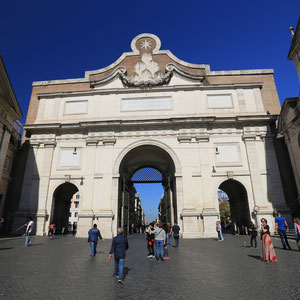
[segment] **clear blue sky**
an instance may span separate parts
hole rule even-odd
[[[300,11],[300,1],[259,0],[249,1],[220,1],[168,1],[144,1],[78,1],[74,0],[54,1],[2,1],[0,23],[0,53],[5,64],[14,89],[24,115],[26,117],[31,91],[32,81],[74,78],[83,77],[86,70],[92,70],[107,66],[115,61],[124,51],[130,51],[131,40],[138,34],[147,32],[155,34],[162,40],[162,49],[170,50],[179,58],[190,63],[210,64],[212,70],[255,69],[272,67],[275,71],[275,79],[281,104],[286,97],[297,97],[299,89],[296,70],[292,62],[287,60],[291,40],[289,30],[290,25],[296,27]],[[157,190],[157,195],[161,196],[160,190]]]

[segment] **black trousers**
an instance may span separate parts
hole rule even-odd
[[[154,245],[153,244],[151,245],[150,246],[148,242],[147,249],[148,247],[148,253],[149,251],[148,255],[153,255],[154,257]]]

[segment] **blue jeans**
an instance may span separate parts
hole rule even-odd
[[[175,247],[178,247],[179,241],[179,235],[174,235],[175,243]]]
[[[221,229],[219,232],[218,230],[218,236],[219,240],[224,240]]]
[[[31,240],[30,242],[29,234],[26,234],[25,237],[25,247],[28,247],[28,245],[31,245]]]
[[[161,258],[164,259],[164,240],[155,240],[156,254],[156,258],[159,259],[160,254],[161,256]]]
[[[283,248],[286,248],[286,245],[289,249],[290,247],[290,245],[289,245],[286,233],[286,230],[278,230],[279,232],[280,237],[282,245],[283,245]]]
[[[118,279],[123,279],[123,274],[124,266],[125,258],[116,259],[115,257],[115,274],[120,278]]]
[[[96,252],[97,245],[97,241],[93,241],[95,242],[90,242],[91,251],[91,255],[94,256]]]
[[[172,240],[171,233],[167,233],[167,244],[170,245],[172,244]]]

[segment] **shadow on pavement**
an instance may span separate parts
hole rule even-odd
[[[0,250],[7,250],[15,248],[13,247],[8,247],[4,248],[0,248]]]
[[[258,260],[264,262],[263,258],[261,256],[257,255],[246,255],[248,256]]]
[[[123,276],[124,278],[122,279],[125,279],[131,269],[132,268],[124,267]]]
[[[287,251],[294,251],[298,252],[300,251],[295,249],[291,249],[289,250],[290,249],[285,249],[281,247],[273,247],[276,249]]]

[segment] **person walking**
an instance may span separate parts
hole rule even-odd
[[[218,220],[216,223],[216,230],[218,234],[218,241],[224,241],[224,239],[222,233],[222,229],[220,221]]]
[[[150,258],[154,258],[155,257],[154,254],[154,246],[155,238],[153,233],[150,233],[152,232],[150,231],[155,229],[151,228],[151,224],[147,229],[146,234],[147,245],[148,251],[148,256],[146,257]]]
[[[113,240],[112,243],[111,249],[109,253],[109,260],[111,260],[112,256],[113,252],[114,253],[115,263],[115,267],[114,276],[118,276],[118,280],[121,284],[123,280],[124,265],[126,254],[126,252],[129,247],[127,239],[123,234],[124,230],[123,228],[118,228],[117,235]]]
[[[94,224],[92,229],[89,230],[88,235],[88,241],[90,244],[91,252],[90,256],[95,256],[95,255],[97,252],[97,248],[98,238],[103,241],[105,241],[104,240],[101,235],[100,232],[97,227],[97,224]]]
[[[256,241],[257,233],[257,228],[253,222],[251,221],[249,226],[250,238],[250,247],[253,248],[253,242],[254,240],[255,249],[257,249],[257,239]]]
[[[281,215],[278,211],[277,216],[276,220],[275,218],[276,231],[277,235],[279,233],[282,245],[285,250],[287,246],[290,251],[291,249],[291,248],[288,241],[287,236],[288,229],[288,225],[285,218],[281,216]]]
[[[32,244],[30,239],[30,235],[32,232],[34,224],[33,219],[32,217],[28,217],[28,223],[23,226],[26,226],[26,230],[24,235],[25,237],[25,247],[27,247]]]
[[[167,223],[167,232],[166,230],[167,234],[167,245],[171,245],[172,243],[172,228],[170,224],[171,223]]]
[[[264,218],[262,218],[261,221],[261,229],[262,247],[263,257],[264,261],[269,262],[276,262],[277,260],[276,254],[274,249],[272,241],[270,235],[269,227],[267,224],[267,220]]]
[[[180,233],[179,235],[180,229],[180,228],[177,223],[178,222],[175,222],[173,227],[172,228],[173,235],[175,242],[175,247],[177,248],[179,244],[179,239]]]
[[[166,233],[164,229],[163,228],[163,224],[159,222],[158,227],[155,228],[154,231],[149,231],[154,234],[155,240],[156,256],[156,260],[160,260],[159,259],[161,256],[161,260],[164,261],[164,245],[166,238]]]
[[[5,220],[4,219],[0,217],[0,235],[3,231],[4,223]]]
[[[294,218],[294,226],[295,234],[296,242],[299,250],[300,252],[300,219],[298,218]]]

